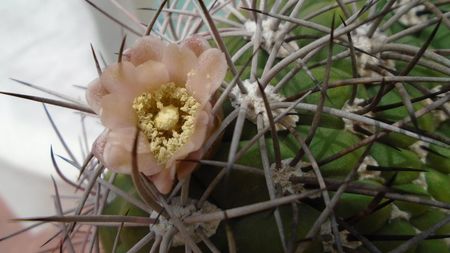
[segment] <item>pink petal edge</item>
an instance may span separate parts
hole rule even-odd
[[[149,178],[154,184],[160,193],[164,194],[168,194],[171,190],[173,186],[174,182],[174,168],[164,168],[158,173],[149,177]]]
[[[163,63],[151,60],[148,61],[136,67],[137,82],[138,90],[137,94],[139,94],[145,91],[154,90],[167,83],[171,80],[169,74],[167,67]]]
[[[162,60],[163,52],[166,46],[164,42],[159,38],[152,36],[144,36],[146,37],[138,38],[135,43],[134,46],[124,51],[124,59],[132,63],[137,66],[149,60],[160,61]]]
[[[194,35],[184,40],[181,45],[182,47],[186,47],[193,51],[196,55],[198,57],[205,51],[210,48],[209,44],[203,37],[196,35]]]
[[[100,116],[102,124],[109,129],[113,129],[136,126],[137,119],[133,108],[131,98],[124,96],[120,96],[119,94],[113,93],[114,94],[109,94],[103,97],[101,101],[101,107]]]
[[[194,70],[189,73],[187,82],[186,87],[197,100],[201,103],[206,103],[215,92],[221,84],[226,74],[227,68],[227,64],[223,53],[217,49],[213,48],[207,50],[199,57],[198,66]]]
[[[177,45],[172,43],[164,48],[164,52],[162,61],[166,66],[169,72],[170,80],[175,83],[181,87],[185,86],[186,81],[188,73],[197,66],[198,59],[194,52],[189,49],[185,47],[180,47]]]
[[[101,109],[101,101],[102,97],[110,93],[103,87],[99,78],[98,78],[90,82],[87,87],[86,94],[86,100],[91,109],[97,114],[99,114]]]
[[[113,130],[106,130],[98,137],[93,146],[93,153],[107,168],[120,173],[130,174],[131,172],[132,150],[134,141],[134,137],[136,132],[136,128],[131,127],[129,128],[125,128]],[[153,175],[160,172],[163,169],[158,165],[150,151],[148,141],[141,135],[138,141],[137,151],[138,167],[140,171],[147,175]]]

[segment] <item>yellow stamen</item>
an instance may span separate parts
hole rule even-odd
[[[178,87],[173,83],[169,83],[162,86],[157,90],[150,92],[146,92],[136,97],[133,102],[132,106],[136,113],[138,120],[138,126],[147,138],[150,144],[150,149],[157,161],[161,164],[165,164],[173,155],[180,148],[189,141],[189,139],[194,131],[196,115],[200,109],[200,105],[187,91],[185,87]]]

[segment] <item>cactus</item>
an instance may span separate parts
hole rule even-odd
[[[213,122],[200,148],[172,162],[178,178],[162,182],[157,177],[169,169],[168,162],[152,151],[162,169],[150,175],[142,167],[139,139],[145,138],[136,134],[125,153],[130,175],[121,173],[103,152],[105,144],[97,140],[80,170],[79,180],[70,184],[84,189],[76,209],[61,215],[26,219],[63,222],[61,247],[67,250],[82,229],[88,226],[89,236],[85,237],[86,249],[90,249],[99,241],[104,252],[409,252],[450,252],[448,240],[450,217],[450,105],[450,64],[448,44],[450,40],[450,6],[447,1],[345,1],[341,0],[305,1],[260,0],[255,1],[161,1],[159,9],[142,8],[156,15],[138,34],[152,41],[128,46],[124,38],[119,51],[119,66],[141,66],[142,52],[150,54],[156,35],[173,47],[168,52],[186,47],[201,60],[204,50],[219,50],[229,69],[219,88],[206,103],[211,103]],[[12,95],[78,110],[86,114],[100,114],[105,125],[104,114],[87,95],[91,109],[85,105],[8,93]],[[161,128],[173,128],[179,117],[171,108],[163,107],[173,114],[165,114],[153,123]],[[110,67],[101,67],[93,50],[102,85],[114,85],[104,73],[122,73]],[[139,128],[148,138],[157,127],[144,126],[139,114]],[[151,95],[134,100],[133,105],[138,115],[145,107],[139,102]],[[195,73],[187,71],[186,84],[173,90],[190,89],[189,82]],[[216,73],[217,60],[204,73]],[[99,86],[89,86],[88,90],[100,92]],[[176,62],[179,69],[192,63]],[[124,26],[126,33],[137,32]],[[111,117],[123,113],[118,109]],[[205,39],[209,45],[201,44]]]

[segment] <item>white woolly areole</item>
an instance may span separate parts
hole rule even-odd
[[[418,5],[410,9],[400,17],[398,21],[403,25],[408,26],[412,26],[420,24],[426,22],[428,19],[427,15],[419,15],[417,14],[426,10],[426,7],[423,5]],[[401,0],[397,2],[396,2],[394,6],[397,5],[402,6],[398,8],[393,12],[398,13],[402,11],[407,7],[406,5],[410,3],[410,0]]]
[[[346,230],[344,230],[339,232],[342,243],[342,245],[348,248],[356,250],[358,248],[362,245],[362,242],[355,240],[351,240],[353,241],[348,240],[348,237],[350,234],[351,233]]]
[[[335,251],[333,246],[335,239],[333,234],[332,233],[331,225],[328,219],[327,221],[322,224],[321,227],[320,231],[322,246],[323,244],[323,251],[326,252],[333,252]]]
[[[320,234],[322,238],[323,251],[326,252],[330,252],[334,253],[338,251],[333,247],[335,243],[335,238],[332,232],[331,225],[330,221],[328,220],[322,224],[321,227]],[[343,230],[339,232],[339,236],[341,241],[342,246],[352,249],[356,249],[362,245],[363,244],[359,241],[353,240],[355,241],[349,241],[348,239],[348,235],[350,234],[347,230]]]
[[[409,146],[409,149],[417,154],[421,161],[421,162],[425,164],[429,152],[422,147],[428,147],[431,145],[430,144],[419,140]],[[413,181],[413,183],[418,185],[422,187],[426,190],[428,190],[428,184],[426,178],[425,172],[420,172],[418,178]],[[447,120],[448,118],[445,112],[439,110],[438,112],[434,111],[432,112],[436,112],[435,117],[442,122]],[[441,90],[442,86],[438,85],[431,90],[429,91],[433,93],[438,91]],[[427,105],[432,103],[434,102],[430,99],[427,99],[424,101]],[[450,103],[448,102],[443,105],[450,111]]]
[[[214,205],[208,202],[205,202],[200,210],[197,210],[195,206],[196,200],[188,199],[186,206],[182,206],[181,199],[180,197],[174,197],[171,202],[171,207],[174,214],[178,219],[182,220],[187,217],[193,215],[199,215],[219,211],[220,209]],[[193,240],[193,241],[197,243],[201,241],[201,237],[198,235],[197,230],[201,228],[205,236],[209,237],[215,234],[220,223],[219,219],[214,221],[201,223],[189,224],[184,224],[187,231]],[[156,212],[152,212],[149,217],[154,219],[158,218],[158,223],[150,225],[150,230],[154,232],[158,236],[164,236],[173,226],[171,221],[161,216]],[[172,245],[175,247],[185,245],[183,238],[178,231],[174,236]]]
[[[273,172],[272,177],[276,190],[279,194],[284,195],[296,194],[301,193],[305,191],[304,185],[300,183],[296,183],[295,180],[296,178],[305,177],[315,177],[314,172],[303,172],[300,167],[300,163],[295,167],[290,166],[291,159],[282,160],[282,167],[279,169],[275,169],[275,164],[272,164],[271,169]],[[310,196],[310,198],[318,198],[322,195],[320,193]]]
[[[449,116],[440,108],[436,109],[438,110],[433,110],[432,113],[436,119],[440,121],[440,122],[444,122],[448,120],[449,118]],[[438,85],[436,86],[429,91],[432,93],[434,93],[439,91],[442,89],[442,85]],[[446,102],[441,106],[445,108],[445,110],[450,111],[450,102]],[[424,102],[427,105],[429,105],[433,103],[433,100],[429,99],[425,99]],[[437,98],[441,98],[445,96],[446,94],[447,93],[443,93],[436,96]]]
[[[364,159],[357,171],[360,180],[366,179],[370,179],[375,178],[379,179],[380,177],[381,172],[379,171],[375,171],[367,170],[367,168],[369,165],[374,166],[378,166],[378,162],[371,156],[367,155]]]
[[[426,158],[429,152],[422,147],[429,147],[430,144],[419,140],[413,144],[409,146],[409,149],[417,154],[420,159],[422,163],[426,163]]]
[[[269,126],[269,120],[264,103],[262,96],[260,95],[260,91],[257,82],[250,82],[249,80],[245,80],[242,82],[248,93],[243,95],[240,90],[237,86],[232,89],[230,94],[233,107],[238,108],[243,104],[246,103],[248,107],[247,112],[247,118],[251,121],[256,124],[258,114],[263,114],[264,126]],[[275,92],[273,86],[267,85],[264,91],[268,100],[269,104],[283,101],[285,97]],[[287,126],[295,127],[298,120],[298,116],[294,115],[286,115],[282,120]],[[274,119],[286,109],[280,108],[278,109],[273,109],[272,112]],[[285,129],[282,124],[276,123],[276,129],[277,131]],[[291,111],[295,114],[295,109]]]
[[[359,104],[363,102],[364,100],[359,98],[355,98],[352,105],[351,103],[350,105],[350,100],[347,100],[342,108],[342,110],[348,112],[352,112],[357,111],[363,109],[363,107],[358,105]],[[345,124],[345,129],[351,132],[354,132],[353,125],[354,125],[354,121],[346,118],[342,118]]]
[[[426,180],[426,177],[425,172],[420,172],[419,175],[419,177],[413,181],[413,185],[414,184],[418,185],[422,187],[426,190],[428,190],[428,184]]]
[[[342,108],[343,111],[348,112],[354,112],[363,109],[363,107],[358,105],[359,104],[365,101],[364,99],[356,98],[353,100],[353,104],[350,105],[350,100],[347,100],[343,107]],[[354,130],[354,126],[355,124],[359,124],[361,125],[362,124],[346,118],[342,118],[345,124],[345,129],[353,133],[359,134]],[[363,126],[368,129],[373,129],[373,126],[365,125]],[[373,116],[373,113],[369,112],[364,115],[368,116]]]
[[[289,25],[288,23],[282,24],[276,27],[277,20],[273,18],[267,18],[262,21],[262,37],[264,41],[262,46],[266,51],[270,53],[274,44],[278,40],[282,39],[281,37],[282,31],[286,29]],[[277,58],[284,58],[288,56],[291,51],[295,51],[299,49],[298,44],[294,41],[292,41],[287,43],[283,42],[277,53]],[[256,22],[249,20],[244,23],[244,27],[247,32],[255,33],[257,26]]]
[[[376,50],[384,44],[387,36],[377,30],[370,39],[367,35],[370,29],[371,24],[365,24],[355,29],[352,33],[352,40],[354,47],[368,53],[370,53]],[[356,51],[357,68],[358,72],[361,77],[377,77],[381,75],[374,71],[370,70],[368,66],[371,65],[377,66],[380,65],[391,69],[395,69],[395,65],[393,61],[389,60],[384,60],[380,59],[380,53],[376,53],[374,57],[364,53]]]
[[[392,209],[390,217],[390,220],[393,220],[399,218],[404,219],[408,221],[411,217],[412,216],[408,213],[399,209],[396,205],[392,205]]]

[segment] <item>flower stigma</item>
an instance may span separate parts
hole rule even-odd
[[[169,83],[161,86],[158,90],[143,93],[134,98],[132,106],[135,111],[137,116],[139,129],[144,133],[150,144],[150,149],[159,164],[165,165],[175,153],[179,149],[188,142],[194,131],[196,115],[201,108],[200,103],[193,97],[189,94],[186,88],[177,86],[173,83]]]
[[[171,130],[175,128],[179,120],[179,115],[178,108],[172,105],[168,105],[170,106],[164,106],[158,113],[155,118],[156,128],[161,131],[167,131]]]

